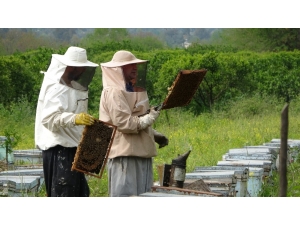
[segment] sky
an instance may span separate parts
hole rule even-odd
[[[12,0],[1,3],[0,24],[1,28],[67,28],[249,28],[257,27],[266,28],[299,27],[299,19],[300,15],[295,1],[288,0],[282,1],[275,0],[271,1],[254,0],[250,1],[216,0],[203,1],[189,0],[184,0],[180,1],[176,0],[169,1],[155,0],[147,1],[129,0],[99,1],[89,0],[81,1],[75,0],[71,1],[53,0],[48,2],[35,0]]]

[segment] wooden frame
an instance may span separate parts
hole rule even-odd
[[[101,178],[106,165],[111,146],[114,138],[117,127],[111,124],[98,120],[96,120],[94,124],[90,126],[85,126],[84,131],[83,129],[82,137],[78,146],[76,152],[71,170],[75,170],[95,177]]]
[[[181,70],[175,79],[172,85],[169,89],[169,92],[162,105],[161,109],[168,109],[176,107],[180,107],[188,105],[198,88],[203,79],[206,74],[207,70],[206,69],[202,69],[200,70]]]

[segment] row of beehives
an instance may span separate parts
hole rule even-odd
[[[279,161],[279,157],[280,139],[274,139],[260,146],[249,146],[237,149],[230,149],[227,153],[222,156],[222,161],[219,161],[216,166],[206,167],[196,167],[192,173],[186,173],[184,187],[182,188],[177,188],[158,186],[154,186],[151,193],[142,194],[141,196],[174,196],[178,197],[193,196],[223,196],[254,197],[259,195],[262,185],[266,178],[271,176],[273,171],[278,169]],[[39,189],[43,181],[43,171],[41,165],[42,158],[39,150],[34,149],[30,150],[14,151],[13,155],[14,160],[26,164],[23,166],[16,166],[11,170],[0,172],[0,195],[11,196],[33,196]],[[300,140],[288,140],[289,149],[288,158],[291,163],[298,154],[300,147]]]
[[[39,167],[34,169],[34,167],[30,169],[25,169],[9,170],[0,172],[0,196],[17,197],[28,197],[35,196],[36,194],[40,189],[44,181],[43,169]]]
[[[246,146],[242,148],[230,149],[227,153],[222,156],[222,161],[218,161],[217,166],[203,167],[196,167],[193,172],[185,174],[185,179],[183,188],[157,186],[153,186],[152,191],[140,195],[145,197],[156,196],[172,196],[181,197],[188,196],[211,197],[217,196],[236,197],[258,197],[264,182],[268,181],[268,178],[272,176],[272,172],[279,169],[279,159],[280,139],[272,139],[271,142],[256,146]],[[300,149],[300,140],[288,140],[288,163],[292,162],[297,156]]]
[[[28,150],[15,150],[10,154],[8,156],[8,170],[0,172],[0,196],[18,197],[35,196],[38,191],[39,191],[44,180],[42,165],[42,151],[35,149],[30,149]],[[2,156],[3,159],[3,153]]]

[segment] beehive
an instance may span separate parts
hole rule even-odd
[[[197,90],[205,75],[207,71],[208,70],[202,69],[200,70],[181,70],[178,74],[173,83],[169,89],[168,93],[162,105],[162,109],[168,109],[176,107],[180,107],[188,105]]]
[[[83,173],[101,178],[107,159],[116,130],[116,127],[112,125],[99,120],[96,120],[94,124],[90,126],[85,126],[83,131],[81,140],[77,148],[72,167],[72,170],[76,170]]]

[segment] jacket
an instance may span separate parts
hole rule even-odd
[[[78,144],[81,138],[84,126],[75,126],[74,122],[75,114],[82,112],[87,112],[88,102],[88,91],[80,90],[75,89],[62,84],[59,81],[66,68],[66,66],[58,61],[53,57],[49,69],[45,73],[44,78],[40,92],[36,111],[35,132],[35,147],[42,150],[46,150],[57,145],[60,145],[66,147],[77,147]]]
[[[153,157],[157,155],[157,152],[155,144],[153,130],[151,126],[143,130],[138,130],[139,116],[145,114],[150,107],[147,92],[143,89],[136,92],[127,92],[125,86],[126,86],[121,67],[109,67],[101,66],[102,72],[103,89],[101,94],[99,112],[99,118],[100,120],[117,126],[117,130],[114,137],[108,158],[113,158],[121,156],[133,156],[147,158]]]

